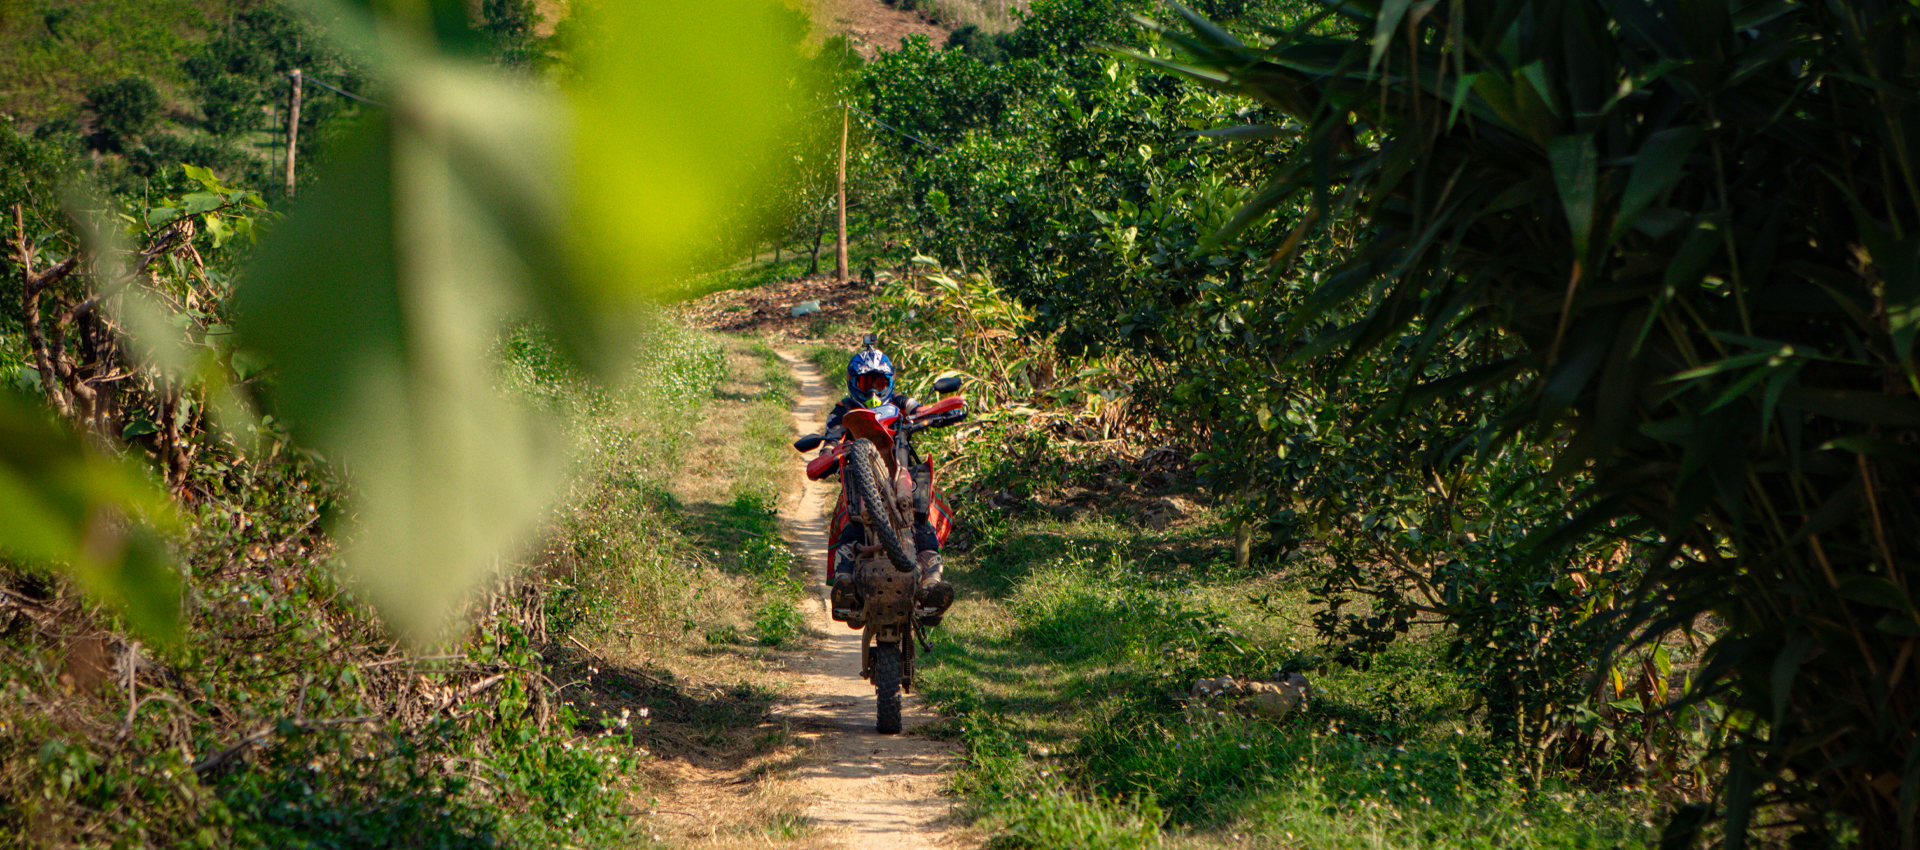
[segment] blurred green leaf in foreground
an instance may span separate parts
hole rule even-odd
[[[277,375],[271,401],[303,438],[343,466],[355,492],[351,521],[341,532],[351,570],[396,630],[418,641],[438,636],[466,593],[529,539],[560,480],[561,458],[552,423],[500,396],[490,352],[505,325],[530,318],[542,320],[590,364],[622,364],[621,341],[649,294],[712,255],[715,227],[751,227],[736,212],[748,180],[767,175],[780,133],[775,107],[788,96],[802,33],[793,13],[771,0],[729,4],[723,15],[690,0],[595,7],[573,52],[578,72],[566,93],[460,55],[461,45],[444,37],[447,16],[465,14],[456,0],[319,7],[374,58],[385,113],[357,128],[333,153],[329,174],[266,240],[238,289],[236,312],[246,344],[271,356]]]
[[[136,466],[99,451],[78,434],[54,421],[51,413],[31,398],[0,388],[0,552],[26,560],[67,565],[79,582],[97,597],[122,610],[135,628],[148,637],[165,640],[175,635],[178,627],[178,576],[152,526],[170,527],[175,516],[161,489]]]

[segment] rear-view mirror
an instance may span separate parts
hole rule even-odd
[[[950,393],[958,391],[962,384],[962,378],[959,376],[948,376],[936,380],[933,385],[934,390],[939,393]]]
[[[823,443],[825,439],[821,434],[808,434],[796,440],[793,444],[794,448],[798,451],[804,452],[813,450]]]

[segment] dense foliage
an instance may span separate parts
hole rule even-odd
[[[1648,642],[1716,616],[1724,624],[1693,680],[1691,700],[1723,692],[1743,711],[1730,729],[1719,809],[1686,812],[1672,823],[1676,841],[1718,814],[1733,847],[1756,827],[1799,826],[1808,838],[1856,834],[1864,847],[1913,846],[1920,785],[1912,715],[1916,684],[1903,674],[1914,641],[1912,447],[1919,418],[1912,347],[1914,230],[1920,202],[1913,189],[1911,38],[1920,22],[1907,4],[1626,2],[1379,7],[1378,13],[1328,7],[1351,20],[1330,36],[1291,31],[1251,47],[1195,16],[1183,59],[1159,64],[1250,96],[1300,123],[1308,156],[1278,163],[1250,218],[1310,186],[1322,211],[1350,210],[1365,226],[1363,243],[1314,289],[1313,305],[1325,309],[1375,291],[1363,317],[1336,332],[1355,355],[1412,328],[1447,334],[1497,327],[1517,346],[1447,363],[1433,388],[1508,387],[1515,396],[1489,434],[1571,428],[1555,474],[1588,468],[1594,482],[1552,540],[1577,539],[1618,522],[1663,542],[1616,625]]]
[[[1808,840],[1854,834],[1876,847],[1914,840],[1911,702],[1907,460],[1915,417],[1908,296],[1913,222],[1906,52],[1916,22],[1900,4],[1655,3],[1262,4],[1198,10],[1187,35],[1107,29],[1120,6],[1039,2],[1012,36],[957,35],[946,52],[913,43],[865,68],[872,113],[919,139],[875,131],[891,232],[967,275],[984,273],[1034,315],[1026,330],[1129,378],[1135,421],[1190,445],[1210,488],[1243,516],[1252,560],[1312,572],[1326,594],[1319,622],[1355,664],[1425,620],[1448,627],[1455,661],[1477,678],[1486,722],[1540,764],[1577,767],[1596,782],[1638,774],[1675,795],[1674,839],[1775,827]],[[1205,87],[1178,83],[1085,49],[1088,32]]]
[[[1510,393],[1434,393],[1442,402],[1401,415],[1388,404],[1409,387],[1446,375],[1444,366],[1512,348],[1500,334],[1469,329],[1407,334],[1345,364],[1314,342],[1323,324],[1298,322],[1319,279],[1357,247],[1359,225],[1348,216],[1315,231],[1311,203],[1295,201],[1279,219],[1242,222],[1239,241],[1223,247],[1209,240],[1251,199],[1264,163],[1295,159],[1304,148],[1289,133],[1257,125],[1273,113],[1257,101],[1213,93],[1088,49],[1086,32],[1137,40],[1139,30],[1107,28],[1123,7],[1038,3],[1017,35],[1024,45],[1049,44],[1047,62],[983,61],[963,46],[937,54],[911,44],[863,68],[876,115],[926,134],[940,149],[888,134],[873,144],[892,171],[884,206],[920,249],[990,279],[1033,313],[1023,330],[1079,362],[1060,369],[1104,376],[1097,391],[1052,394],[1087,403],[1093,417],[1128,421],[1140,436],[1187,446],[1210,488],[1239,519],[1243,558],[1313,573],[1328,603],[1318,620],[1346,663],[1358,664],[1422,621],[1453,626],[1457,662],[1478,672],[1489,727],[1539,757],[1565,733],[1555,713],[1597,700],[1588,717],[1623,695],[1590,686],[1601,615],[1610,610],[1610,588],[1636,574],[1616,541],[1589,540],[1565,555],[1578,579],[1543,573],[1513,554],[1536,528],[1554,521],[1580,482],[1542,479],[1550,458],[1541,444],[1509,443],[1481,449],[1471,436],[1513,398]],[[1579,762],[1614,769],[1645,754],[1599,746],[1583,733]],[[1302,19],[1289,3],[1237,8],[1241,27]],[[966,321],[929,309],[907,335],[964,336]],[[982,101],[1001,105],[958,124],[944,116],[949,104]],[[1365,307],[1347,305],[1321,321],[1360,316]],[[1049,363],[1018,349],[1003,360]]]

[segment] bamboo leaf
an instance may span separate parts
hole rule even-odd
[[[1213,41],[1215,44],[1231,48],[1244,48],[1245,46],[1239,39],[1218,26],[1206,17],[1197,13],[1178,2],[1170,2],[1169,5],[1199,34]]]
[[[1703,135],[1700,127],[1684,126],[1660,131],[1649,136],[1635,158],[1621,201],[1619,213],[1613,225],[1610,241],[1616,241],[1632,227],[1646,207],[1676,183],[1685,172],[1686,160]]]
[[[1759,0],[1759,2],[1750,2],[1733,12],[1731,19],[1731,28],[1735,30],[1744,30],[1758,28],[1778,18],[1795,12],[1799,4],[1785,0]]]
[[[1554,138],[1548,147],[1553,176],[1572,234],[1573,247],[1579,259],[1587,256],[1591,236],[1598,189],[1598,156],[1592,134],[1576,134]]]
[[[1920,427],[1920,402],[1910,397],[1898,397],[1870,391],[1835,389],[1799,385],[1787,387],[1781,394],[1781,400],[1815,414],[1842,421],[1876,425],[1907,427]]]
[[[1816,646],[1813,636],[1804,630],[1794,630],[1789,636],[1784,646],[1773,662],[1771,677],[1772,722],[1776,728],[1780,726],[1784,718],[1793,681],[1803,663]]]
[[[1915,614],[1913,603],[1901,589],[1885,578],[1874,576],[1854,576],[1841,581],[1835,592],[1845,599],[1909,614]]]
[[[1920,620],[1911,615],[1889,612],[1876,621],[1874,625],[1875,629],[1884,633],[1909,638],[1920,638]]]
[[[1369,65],[1370,71],[1378,66],[1392,42],[1411,5],[1412,0],[1383,0],[1380,10],[1375,19],[1375,27],[1371,42]]]
[[[1754,803],[1755,791],[1760,783],[1759,770],[1752,763],[1745,747],[1736,747],[1728,759],[1729,766],[1724,788],[1726,798],[1725,835],[1722,846],[1726,850],[1740,850],[1744,848]]]

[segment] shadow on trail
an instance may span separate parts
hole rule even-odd
[[[769,713],[774,701],[773,693],[746,685],[702,686],[678,680],[662,668],[621,665],[567,646],[549,646],[543,653],[563,707],[574,712],[574,729],[582,735],[629,734],[633,744],[660,758],[676,758],[706,769],[735,770],[773,746],[784,736],[769,733],[777,725]]]
[[[681,518],[681,530],[699,550],[708,555],[714,565],[731,575],[778,577],[788,565],[787,545],[781,537],[778,515],[771,501],[745,493],[728,502],[705,502],[683,503],[676,506]]]
[[[1150,532],[1134,526],[1102,522],[1029,523],[1009,521],[1003,527],[974,529],[976,541],[970,558],[960,562],[973,589],[1000,600],[1010,596],[1033,575],[1070,561],[1113,566],[1128,574],[1127,580],[1180,584],[1206,584],[1243,581],[1248,577],[1233,569],[1230,542],[1212,527],[1190,526],[1169,532]],[[992,508],[969,504],[958,507],[964,520],[968,511],[990,516]]]

